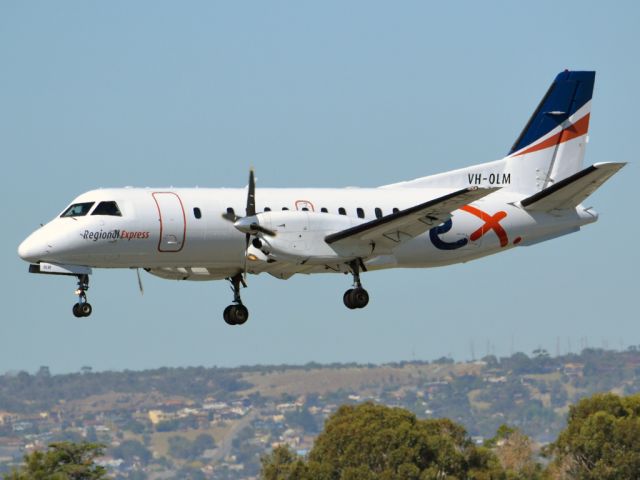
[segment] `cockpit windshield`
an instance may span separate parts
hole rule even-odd
[[[72,217],[85,216],[89,211],[95,202],[85,202],[81,203],[73,204],[66,209],[60,216],[63,217]]]
[[[94,210],[91,215],[101,215],[118,216],[122,216],[117,204],[115,201],[104,201],[99,203],[97,207]]]

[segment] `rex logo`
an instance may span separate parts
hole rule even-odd
[[[446,233],[451,230],[453,224],[451,219],[449,219],[441,225],[430,230],[429,235],[432,242],[435,247],[441,250],[453,250],[461,248],[468,244],[469,239],[473,241],[478,240],[490,231],[494,231],[500,241],[501,248],[507,246],[509,242],[507,234],[505,230],[499,222],[507,216],[506,211],[499,211],[493,215],[491,215],[477,208],[467,204],[460,209],[479,218],[484,222],[482,226],[470,234],[469,238],[462,238],[454,242],[447,242],[441,239],[439,235]]]

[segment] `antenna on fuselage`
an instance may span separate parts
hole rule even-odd
[[[142,281],[140,273],[139,268],[136,268],[137,279],[140,293],[142,294],[140,295],[144,295],[144,290]]]

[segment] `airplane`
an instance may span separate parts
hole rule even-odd
[[[247,188],[113,188],[93,190],[79,195],[58,216],[28,236],[18,247],[18,255],[29,264],[30,273],[76,276],[78,301],[71,310],[76,317],[90,316],[92,308],[86,297],[93,268],[124,268],[144,271],[165,279],[186,280],[227,280],[232,284],[233,302],[223,310],[223,318],[228,325],[242,325],[250,315],[240,296],[248,274],[266,273],[283,280],[297,274],[334,273],[350,274],[354,283],[342,296],[347,309],[365,308],[370,296],[361,283],[361,273],[392,268],[426,268],[466,262],[513,248],[532,245],[574,232],[598,219],[597,212],[581,203],[626,163],[597,163],[583,169],[595,77],[595,71],[564,71],[558,74],[505,158],[407,181],[370,188],[257,188],[252,169]]]

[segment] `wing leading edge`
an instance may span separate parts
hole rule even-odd
[[[465,188],[443,196],[380,218],[326,236],[325,241],[336,246],[357,243],[375,244],[378,252],[380,247],[392,248],[403,242],[415,237],[440,224],[449,219],[452,213],[463,206],[478,200],[498,190],[500,187],[486,188],[473,187]]]

